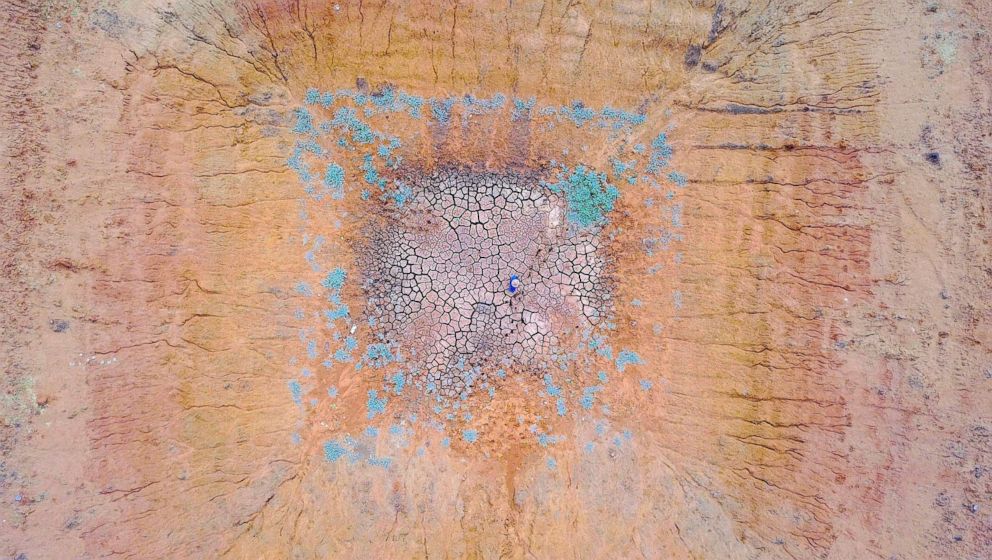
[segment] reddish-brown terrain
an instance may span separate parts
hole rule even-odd
[[[280,0],[4,0],[0,5],[0,365],[0,557],[20,560],[105,558],[580,559],[623,558],[911,560],[992,558],[992,178],[992,4],[970,0],[417,2]],[[377,236],[389,216],[422,244],[443,244],[424,262],[436,267],[453,248],[429,219],[452,219],[451,210],[410,206],[395,180],[413,176],[415,201],[437,169],[528,177],[552,191],[527,218],[507,217],[513,231],[471,229],[443,283],[420,280],[427,298],[463,294],[403,322],[376,307],[375,293],[406,310],[416,298],[403,290],[399,268],[374,265],[408,258]],[[479,304],[487,271],[470,265],[506,239],[496,285],[523,274],[523,294]],[[428,385],[446,375],[482,384],[460,396]],[[489,320],[524,308],[520,326]],[[397,341],[430,339],[417,356]],[[565,240],[584,250],[553,260]],[[447,362],[464,349],[468,365]]]

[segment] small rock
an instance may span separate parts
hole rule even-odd
[[[949,502],[948,495],[944,492],[940,492],[937,497],[935,501],[936,505],[940,507],[945,507]]]
[[[52,319],[54,320],[50,320],[50,327],[53,332],[60,333],[66,331],[69,327],[68,322],[63,320],[56,320]]]
[[[700,61],[701,57],[701,47],[698,45],[690,45],[685,54],[684,63],[687,68],[692,68],[698,65]]]

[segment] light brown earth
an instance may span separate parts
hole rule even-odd
[[[24,560],[75,558],[804,558],[911,560],[992,558],[992,256],[990,249],[992,126],[992,4],[979,1],[647,1],[373,2],[154,0],[128,2],[9,0],[0,3],[0,187],[0,356],[4,368],[0,412],[0,557]],[[341,397],[302,418],[286,389],[299,344],[293,313],[305,300],[292,287],[310,269],[298,250],[300,183],[285,163],[293,142],[291,113],[310,88],[354,88],[359,78],[374,88],[387,84],[427,97],[471,93],[634,108],[672,127],[673,166],[685,174],[682,256],[655,276],[644,275],[636,225],[650,222],[636,188],[625,193],[617,210],[620,300],[645,303],[621,308],[616,337],[646,359],[637,375],[616,381],[608,398],[616,425],[637,428],[625,452],[584,456],[579,444],[558,446],[554,471],[515,419],[539,413],[525,390],[542,386],[528,376],[476,412],[481,441],[407,450],[389,470],[326,462],[320,446],[364,417],[367,376],[340,371]],[[496,165],[512,159],[517,129],[482,138],[468,131],[428,155],[437,161]],[[574,443],[589,435],[563,419],[554,428]],[[650,393],[638,389],[638,376],[656,380]],[[546,142],[566,142],[565,132],[553,132]],[[522,161],[544,157],[537,146]],[[665,324],[659,337],[644,325]]]

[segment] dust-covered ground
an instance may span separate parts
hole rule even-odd
[[[452,2],[136,0],[131,2],[7,0],[0,3],[0,179],[0,358],[0,556],[20,560],[87,558],[673,558],[986,559],[992,557],[992,264],[990,257],[992,46],[988,1],[570,1]]]

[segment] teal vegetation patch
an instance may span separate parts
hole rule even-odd
[[[527,99],[514,98],[513,103],[513,110],[510,118],[514,121],[528,120],[536,103],[536,98],[534,97]]]
[[[338,442],[333,440],[325,443],[324,446],[324,454],[327,461],[336,462],[341,458],[347,454],[347,450]]]
[[[378,391],[373,389],[368,391],[367,412],[368,419],[371,419],[380,414],[384,414],[388,400],[386,397],[378,397]]]
[[[347,273],[344,269],[337,267],[330,271],[322,282],[322,285],[329,290],[340,290],[343,286],[347,277]]]
[[[623,373],[628,365],[638,365],[643,364],[643,362],[639,355],[632,351],[628,350],[621,350],[618,354],[615,362],[617,370]]]
[[[344,183],[345,177],[343,168],[335,163],[330,163],[327,167],[324,180],[325,186],[331,195],[332,199],[336,200],[340,200],[344,198]]]
[[[570,221],[581,227],[590,227],[603,223],[607,214],[611,212],[620,193],[618,189],[609,183],[605,174],[588,169],[582,164],[567,173],[559,173],[557,182],[546,185],[553,192],[565,195],[568,206],[568,217]]]
[[[669,161],[673,154],[673,150],[668,142],[666,133],[663,132],[658,134],[652,142],[649,162],[647,168],[648,173],[654,174],[659,172],[664,168],[668,166]]]
[[[303,390],[301,384],[296,380],[290,380],[288,384],[294,403],[298,405],[302,405],[302,398]]]

